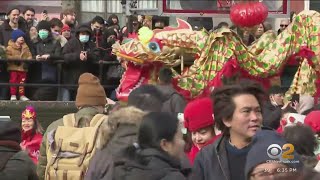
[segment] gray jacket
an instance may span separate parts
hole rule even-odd
[[[162,111],[163,112],[167,112],[172,114],[176,116],[179,113],[183,113],[186,105],[186,101],[182,95],[178,94],[178,92],[170,85],[158,85],[157,87],[161,92],[166,100],[163,104]]]

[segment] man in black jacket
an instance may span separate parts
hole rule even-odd
[[[214,179],[225,180],[245,180],[245,171],[244,166],[246,161],[246,157],[251,147],[251,141],[253,136],[261,129],[262,121],[262,115],[261,111],[262,99],[264,92],[261,87],[256,84],[246,83],[227,86],[215,89],[212,95],[214,111],[215,122],[218,128],[222,131],[223,135],[212,144],[207,146],[200,151],[195,160],[193,169],[194,171],[194,180],[210,180]]]
[[[272,86],[269,90],[268,95],[269,93],[269,100],[264,104],[263,113],[263,125],[271,128],[276,129],[279,127],[283,109],[284,109],[289,105],[284,106],[284,93],[281,87],[279,86]]]

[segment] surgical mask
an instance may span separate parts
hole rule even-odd
[[[59,32],[52,32],[52,34],[55,39],[59,39],[60,37],[60,36]]]
[[[79,38],[80,42],[85,43],[89,41],[89,35],[80,35]]]
[[[40,30],[38,34],[41,40],[42,39],[43,40],[47,38],[49,34],[49,32],[45,30]]]

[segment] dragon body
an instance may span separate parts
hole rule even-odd
[[[178,19],[178,27],[174,28],[170,27],[160,30],[151,30],[144,28],[140,29],[138,36],[130,41],[121,45],[117,42],[113,47],[113,53],[117,55],[119,60],[124,63],[126,70],[123,76],[120,84],[116,91],[119,100],[125,100],[131,91],[143,84],[153,84],[157,82],[157,74],[162,66],[173,67],[182,64],[180,56],[190,56],[195,59],[193,63],[189,68],[185,69],[175,77],[174,85],[179,92],[189,99],[205,95],[210,92],[212,87],[216,87],[222,85],[221,79],[226,76],[229,77],[238,73],[241,77],[259,80],[268,84],[270,78],[281,74],[282,70],[287,63],[288,59],[296,56],[300,58],[299,69],[289,90],[289,94],[295,92],[314,95],[318,92],[317,80],[320,69],[320,38],[320,14],[315,11],[303,11],[295,17],[293,21],[284,32],[277,36],[272,32],[265,32],[252,46],[247,47],[236,33],[228,29],[220,29],[211,33],[204,31],[193,31],[190,25],[185,21]]]

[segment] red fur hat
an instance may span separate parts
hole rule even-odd
[[[304,121],[304,123],[312,128],[312,129],[315,133],[319,133],[320,131],[320,111],[313,111],[309,113],[306,117]]]
[[[213,110],[213,103],[211,99],[209,98],[200,98],[202,99],[197,99],[188,103],[184,111],[184,125],[189,131],[193,132],[205,127],[212,126],[214,123]]]

